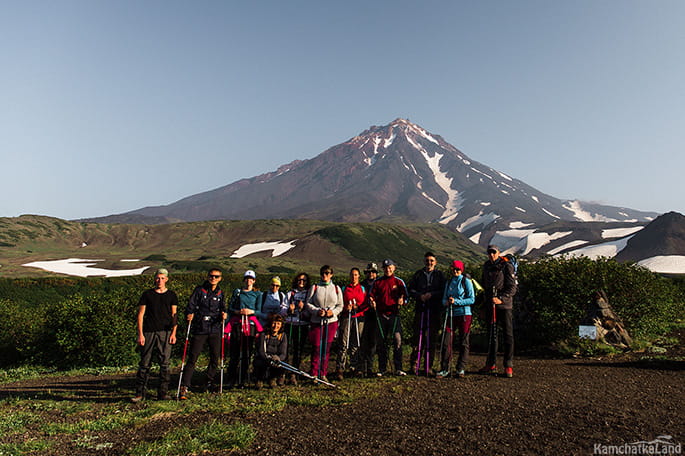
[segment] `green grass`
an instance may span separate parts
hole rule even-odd
[[[200,454],[207,451],[214,451],[242,449],[250,445],[256,436],[256,432],[251,426],[239,423],[231,424],[225,424],[215,420],[196,428],[182,427],[171,430],[161,438],[151,442],[147,442],[137,445],[129,453],[134,456],[163,455],[173,456],[175,455]]]
[[[0,456],[21,456],[29,454],[33,454],[46,451],[50,449],[52,445],[52,443],[48,441],[40,439],[33,440],[28,440],[21,443],[13,444],[6,444],[0,443]]]

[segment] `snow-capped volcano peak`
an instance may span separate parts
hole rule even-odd
[[[390,218],[421,222],[440,222],[485,245],[498,231],[510,230],[509,226],[541,226],[560,220],[576,221],[582,220],[648,221],[657,214],[571,201],[563,201],[543,193],[519,180],[470,158],[441,137],[403,118],[398,118],[385,126],[373,126],[345,142],[330,148],[311,159],[291,162],[270,173],[238,181],[220,188],[186,198],[166,206],[144,208],[121,216],[119,220],[138,216],[188,221],[222,219],[304,218],[347,221],[376,221]]]

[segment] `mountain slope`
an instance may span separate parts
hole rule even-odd
[[[496,230],[506,229],[512,223],[542,226],[558,221],[648,222],[658,214],[573,201],[562,201],[470,158],[440,137],[404,119],[397,119],[386,126],[374,126],[345,142],[329,149],[309,160],[295,161],[263,175],[241,180],[217,189],[191,196],[165,206],[148,207],[122,214],[88,220],[99,222],[131,222],[190,221],[232,219],[314,219],[363,222],[386,220],[441,223],[468,236],[477,243],[485,246]]]

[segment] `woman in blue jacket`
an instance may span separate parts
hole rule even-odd
[[[436,375],[441,378],[449,376],[454,344],[454,330],[458,331],[456,342],[459,352],[456,368],[457,377],[464,377],[466,364],[468,360],[469,350],[469,338],[472,318],[471,307],[475,301],[475,295],[473,285],[470,279],[463,274],[464,270],[464,263],[455,259],[450,266],[452,277],[447,281],[443,298],[443,305],[446,311],[445,330],[443,340],[447,339],[446,343],[442,343],[441,364],[441,371]]]

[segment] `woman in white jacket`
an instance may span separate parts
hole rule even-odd
[[[311,375],[327,381],[327,376],[330,348],[338,327],[338,315],[343,311],[343,296],[341,288],[333,283],[333,271],[330,266],[324,265],[320,269],[321,280],[309,288],[305,305],[307,310],[311,317],[309,339],[313,347],[311,361]]]

